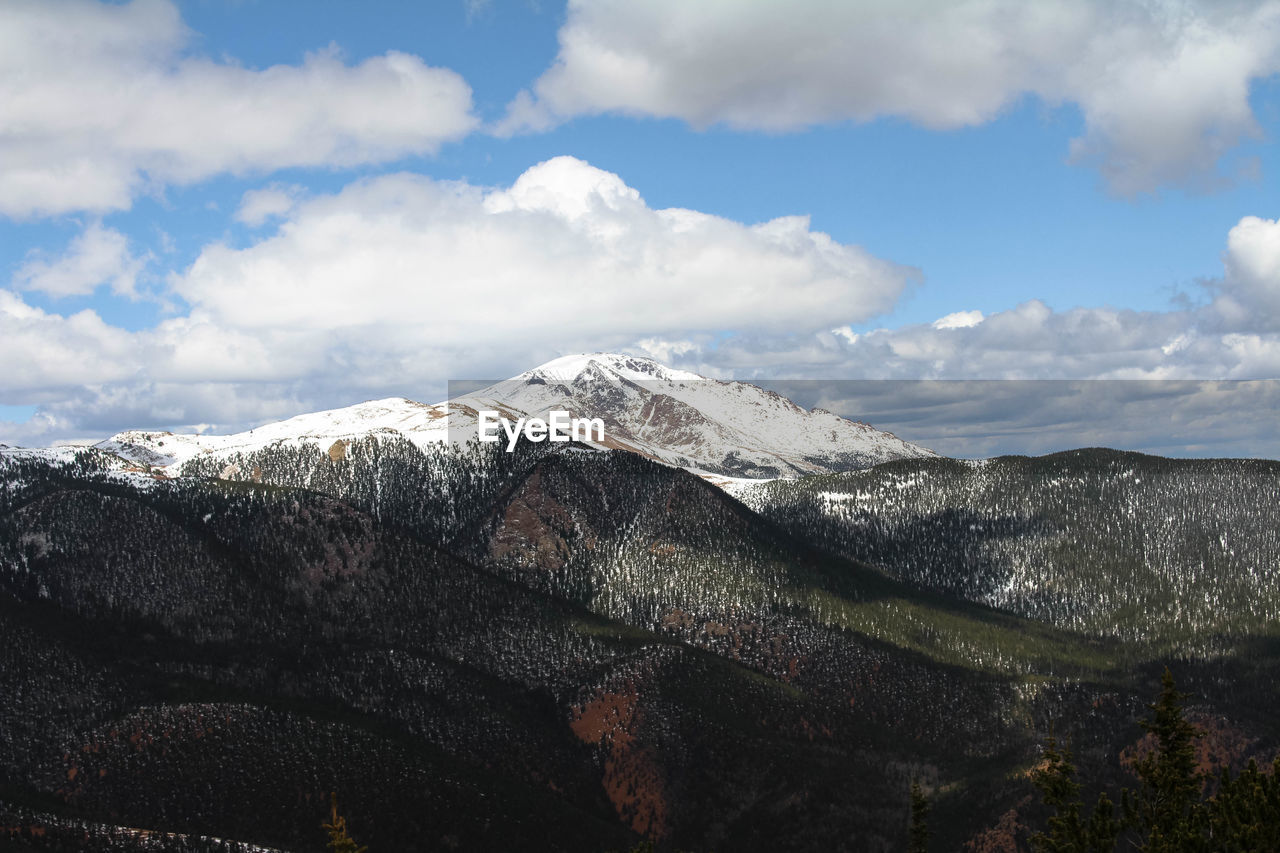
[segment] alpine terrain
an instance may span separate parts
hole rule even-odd
[[[228,460],[272,446],[309,442],[334,444],[362,437],[400,437],[420,447],[476,437],[478,411],[497,411],[513,421],[522,417],[547,417],[552,410],[563,410],[575,417],[601,418],[604,423],[604,447],[622,449],[697,472],[755,479],[854,470],[894,459],[934,456],[931,452],[886,433],[821,410],[807,411],[781,396],[747,383],[711,380],[689,372],[670,369],[648,358],[601,353],[561,357],[518,376],[431,406],[398,397],[372,401],[341,409],[304,415],[230,436],[192,435],[138,431],[121,432],[96,447],[172,477],[188,460]]]
[[[659,850],[906,850],[913,784],[928,798],[932,850],[1021,851],[1049,815],[1031,783],[1050,731],[1067,741],[1088,788],[1131,784],[1135,759],[1153,748],[1137,724],[1169,665],[1190,699],[1197,767],[1207,773],[1273,757],[1279,747],[1278,462],[1167,459],[1100,449],[973,462],[945,459],[893,436],[742,383],[710,380],[624,355],[566,357],[440,404],[385,400],[289,419],[228,437],[128,431],[88,448],[0,449],[0,843],[18,850],[324,850],[333,794],[352,836],[372,851],[627,850],[649,841]],[[467,440],[485,409],[525,418],[560,410],[605,421],[604,441],[487,443]]]

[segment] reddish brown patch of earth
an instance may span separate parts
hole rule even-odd
[[[964,850],[968,853],[1022,853],[1027,849],[1021,840],[1028,835],[1028,828],[1021,822],[1018,810],[1031,804],[1031,797],[1026,797],[1014,808],[1003,814],[995,825],[985,830],[966,842]]]
[[[545,570],[555,570],[563,567],[571,555],[569,537],[577,532],[577,526],[570,512],[541,488],[541,469],[535,469],[508,504],[490,543],[491,556],[498,561],[514,557]],[[586,537],[582,543],[587,548],[593,547],[593,537]]]
[[[1261,765],[1270,763],[1265,757],[1253,754],[1258,740],[1233,725],[1224,717],[1191,712],[1185,716],[1203,735],[1195,741],[1196,771],[1215,779],[1223,768],[1229,768],[1234,775],[1244,769],[1250,758],[1258,758]],[[1121,751],[1121,765],[1132,769],[1136,763],[1156,749],[1157,741],[1154,735],[1148,733],[1135,743]]]
[[[636,736],[642,717],[639,707],[639,694],[633,681],[615,690],[600,690],[586,703],[572,709],[571,729],[581,741],[601,747],[605,756],[602,784],[620,819],[638,833],[651,839],[661,839],[668,834],[668,809],[661,769],[652,750],[637,740]]]

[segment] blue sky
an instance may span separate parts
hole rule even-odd
[[[339,3],[229,2],[15,3],[0,10],[11,48],[0,65],[0,325],[9,377],[0,386],[0,441],[28,443],[103,435],[126,426],[225,429],[377,396],[438,397],[449,377],[509,375],[569,351],[623,348],[716,376],[830,378],[1273,378],[1280,367],[1280,226],[1275,225],[1280,113],[1280,11],[1275,3],[1203,4],[1002,3],[704,4],[686,13],[675,3],[547,2]],[[662,212],[673,207],[697,212],[697,222]]]

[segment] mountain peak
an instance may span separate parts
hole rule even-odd
[[[711,381],[695,373],[670,368],[651,358],[617,353],[597,352],[566,355],[559,357],[518,375],[515,379],[524,380],[538,379],[551,382],[571,382],[594,370],[600,370],[619,378],[634,381]]]
[[[932,456],[932,452],[862,424],[819,410],[809,412],[782,396],[748,383],[709,379],[687,371],[672,369],[650,358],[617,353],[597,352],[562,356],[507,380],[433,406],[398,397],[372,400],[339,409],[301,415],[232,435],[193,435],[151,431],[127,431],[96,446],[129,461],[176,474],[187,460],[209,456],[230,461],[275,445],[316,444],[323,447],[364,436],[400,436],[421,447],[451,441],[451,435],[474,435],[479,411],[494,410],[512,418],[547,417],[553,410],[602,419],[609,426],[602,446],[631,452],[706,476],[759,479],[858,469],[893,459]]]
[[[601,417],[608,427],[605,445],[707,475],[760,479],[864,468],[887,460],[933,455],[930,451],[869,427],[827,412],[810,412],[774,392],[743,382],[715,380],[666,366],[650,358],[616,353],[599,352],[563,356],[464,398],[473,409],[496,409],[544,417],[552,410],[563,410],[575,416]]]

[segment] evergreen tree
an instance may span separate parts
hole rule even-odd
[[[1134,765],[1142,787],[1136,792],[1123,790],[1124,820],[1117,819],[1111,800],[1103,793],[1088,821],[1083,821],[1080,790],[1069,750],[1060,750],[1052,734],[1047,741],[1043,765],[1033,773],[1033,782],[1041,791],[1045,804],[1055,811],[1048,821],[1048,830],[1031,838],[1033,848],[1044,853],[1101,853],[1114,850],[1120,833],[1127,828],[1135,829],[1134,848],[1159,853],[1253,853],[1280,849],[1280,757],[1270,773],[1263,773],[1253,761],[1237,778],[1224,768],[1215,796],[1203,800],[1206,776],[1196,770],[1195,742],[1202,734],[1184,717],[1183,704],[1187,695],[1176,691],[1171,673],[1165,669],[1159,699],[1149,707],[1152,715],[1139,723],[1155,740],[1154,748]]]
[[[331,792],[331,821],[321,826],[329,833],[328,849],[336,853],[367,853],[368,848],[357,844],[349,835],[346,824],[346,818],[338,813],[336,792]]]
[[[1102,793],[1088,821],[1082,819],[1083,805],[1080,793],[1081,787],[1075,778],[1075,769],[1069,747],[1059,751],[1056,739],[1051,732],[1044,753],[1044,764],[1033,773],[1032,782],[1040,790],[1045,804],[1056,812],[1048,819],[1049,833],[1038,833],[1030,839],[1034,850],[1046,853],[1108,853],[1115,849],[1116,840],[1122,828],[1121,821],[1116,818],[1114,806],[1106,794]]]
[[[1049,833],[1038,833],[1030,839],[1034,850],[1046,853],[1078,853],[1084,849],[1084,831],[1081,824],[1080,813],[1082,805],[1080,798],[1080,786],[1075,779],[1075,770],[1069,750],[1059,751],[1056,737],[1050,732],[1042,758],[1042,765],[1032,773],[1033,784],[1040,790],[1045,805],[1054,810],[1054,814],[1048,819]]]
[[[1152,714],[1138,724],[1156,739],[1155,748],[1136,763],[1135,770],[1142,784],[1136,795],[1127,798],[1126,813],[1139,827],[1146,840],[1140,849],[1148,853],[1192,853],[1207,847],[1199,824],[1203,816],[1199,804],[1206,776],[1196,770],[1195,743],[1202,733],[1184,717],[1182,705],[1188,696],[1176,690],[1171,672],[1166,668],[1162,676],[1162,688],[1158,701],[1148,706]]]
[[[928,814],[930,810],[930,805],[918,782],[913,780],[910,793],[911,801],[911,815],[909,831],[909,853],[927,853],[929,839],[932,833],[928,826]]]
[[[1087,829],[1087,835],[1092,853],[1104,853],[1115,849],[1117,840],[1125,825],[1123,820],[1117,816],[1114,805],[1106,793],[1102,791],[1096,804]]]
[[[1253,759],[1244,771],[1233,779],[1225,769],[1222,773],[1218,793],[1205,804],[1204,824],[1213,850],[1225,853],[1243,853],[1247,851],[1280,850],[1280,756],[1274,762],[1271,773],[1262,773]]]

